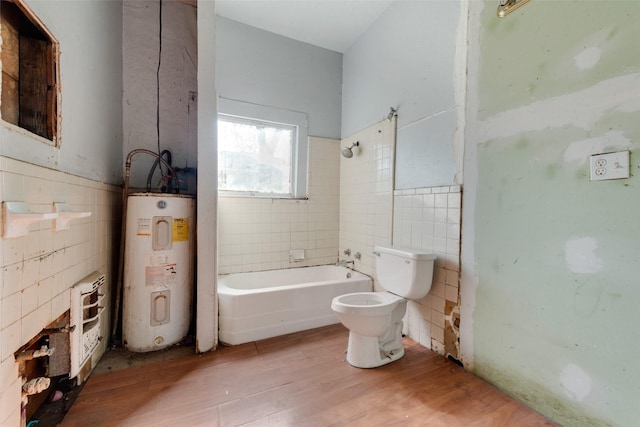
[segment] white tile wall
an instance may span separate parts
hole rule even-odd
[[[395,141],[395,118],[392,122],[384,120],[342,141],[342,146],[349,146],[356,141],[360,144],[354,151],[354,156],[348,159],[340,156],[340,259],[355,260],[355,269],[374,277],[375,271],[372,252],[375,245],[389,245],[391,240],[393,205],[393,157]],[[356,252],[361,253],[361,260],[356,260],[354,256]],[[350,256],[343,254],[347,248],[352,252]]]
[[[335,263],[337,259],[338,237],[338,215],[340,174],[339,161],[339,140],[309,137],[309,195],[307,200],[225,197],[219,197],[218,236],[218,270],[220,274],[278,269]],[[304,262],[290,262],[289,253],[291,249],[305,249],[305,258]]]
[[[112,279],[114,252],[118,250],[121,197],[122,189],[0,156],[0,201],[25,201],[33,211],[54,212],[53,202],[67,202],[73,210],[93,212],[90,217],[73,221],[69,230],[53,231],[54,221],[46,221],[32,225],[28,236],[0,240],[0,425],[19,425],[20,415],[20,383],[13,353],[47,325],[68,310],[70,305],[69,287],[94,270],[106,272],[108,281]],[[108,314],[103,320],[102,335],[108,337],[110,323]],[[108,344],[105,338],[95,357],[101,356]],[[107,307],[110,297],[107,293]]]
[[[457,358],[457,349],[446,348],[444,334],[446,323],[451,321],[451,313],[446,312],[446,306],[455,307],[459,300],[459,261],[461,210],[461,190],[459,186],[440,187],[399,190],[394,191],[394,214],[393,243],[397,246],[408,247],[432,251],[437,255],[432,288],[428,296],[419,301],[409,303],[407,321],[405,327],[408,336],[433,350],[443,354],[448,353]]]
[[[450,310],[458,304],[460,228],[461,220],[461,188],[457,186],[409,189],[393,191],[393,175],[395,136],[395,122],[383,121],[344,140],[341,146],[349,146],[358,140],[359,144],[352,159],[340,158],[340,258],[353,260],[355,252],[360,252],[363,258],[355,261],[356,269],[374,277],[376,290],[382,289],[375,278],[375,268],[372,252],[374,245],[391,245],[433,251],[437,255],[432,290],[423,300],[409,302],[405,322],[405,333],[420,344],[442,354],[452,354],[457,357],[456,349],[446,348],[445,332],[448,322],[452,322]],[[343,254],[346,249],[351,249],[351,256]]]

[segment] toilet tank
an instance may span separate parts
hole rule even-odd
[[[432,284],[434,261],[436,257],[433,253],[418,250],[389,247],[377,246],[374,249],[377,277],[380,283],[387,291],[407,299],[419,299],[427,295],[430,289]]]

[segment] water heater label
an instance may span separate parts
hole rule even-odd
[[[188,241],[189,233],[189,218],[173,218],[173,225],[172,238],[173,242]]]
[[[137,228],[136,235],[141,236],[151,236],[151,229],[152,223],[151,218],[138,218],[137,221]]]
[[[145,286],[156,286],[171,285],[176,282],[177,273],[176,264],[167,264],[159,266],[145,266]]]

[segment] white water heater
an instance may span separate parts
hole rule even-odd
[[[191,317],[194,271],[195,202],[193,197],[184,195],[149,193],[136,193],[129,195],[127,203],[123,303],[123,344],[129,351],[142,352],[158,350],[179,342],[188,334]]]

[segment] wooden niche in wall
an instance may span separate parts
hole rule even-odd
[[[59,81],[59,44],[33,12],[20,0],[0,0],[0,31],[2,39],[1,52],[2,82],[0,105],[1,116],[3,120],[49,140],[53,146],[59,145],[59,101],[60,94]]]

